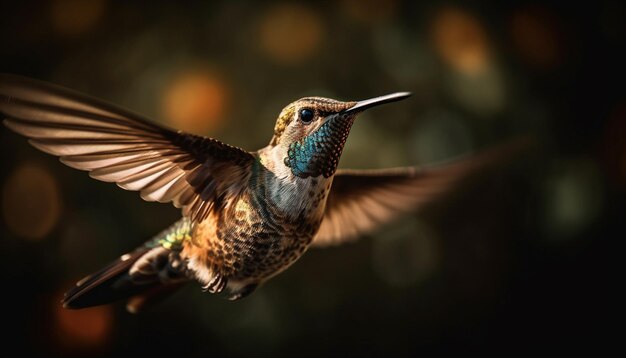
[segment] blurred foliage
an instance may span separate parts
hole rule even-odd
[[[225,1],[187,3],[54,0],[45,2],[7,1],[0,2],[0,70],[57,83],[118,104],[169,126],[208,135],[251,150],[267,145],[276,116],[284,105],[307,94],[353,100],[404,90],[415,93],[409,100],[365,113],[355,125],[341,162],[342,167],[378,168],[443,161],[523,134],[537,138],[540,152],[480,181],[464,192],[356,243],[324,250],[311,250],[298,263],[243,301],[232,303],[190,286],[145,314],[127,315],[122,304],[75,312],[60,309],[61,293],[79,279],[155,234],[180,214],[173,207],[140,201],[138,195],[93,180],[29,146],[25,140],[0,126],[1,267],[8,334],[2,336],[3,347],[37,355],[80,355],[181,354],[188,356],[267,354],[309,356],[340,352],[370,355],[396,354],[406,356],[433,351],[447,352],[474,349],[508,352],[550,346],[563,350],[587,347],[602,349],[618,335],[611,328],[619,259],[615,242],[626,237],[622,223],[626,207],[626,99],[624,88],[625,3],[612,0],[581,4],[550,2],[361,1],[279,2]]]

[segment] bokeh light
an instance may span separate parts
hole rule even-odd
[[[110,337],[114,324],[114,318],[112,306],[99,306],[78,310],[71,310],[63,308],[59,302],[62,292],[55,296],[51,303],[54,314],[54,333],[61,346],[73,349],[84,349],[100,347],[104,346]]]
[[[75,37],[87,32],[94,28],[105,13],[107,6],[106,0],[54,0],[51,4],[51,10],[50,14],[53,27],[58,34],[69,37]]]
[[[187,70],[174,75],[171,81],[164,89],[162,96],[162,108],[163,115],[175,128],[198,134],[206,134],[218,128],[224,117],[230,100],[228,90],[224,80],[214,72],[206,70]]]
[[[367,24],[375,24],[385,22],[391,20],[397,12],[399,5],[397,0],[342,0],[341,5],[347,15],[352,19]]]
[[[35,164],[26,163],[14,170],[4,184],[2,195],[2,210],[4,219],[9,229],[15,234],[26,239],[35,240],[43,239],[54,227],[59,218],[61,207],[61,197],[56,179],[48,170]]]
[[[563,53],[563,45],[558,28],[558,19],[544,8],[538,7],[531,7],[518,10],[514,14],[511,20],[511,33],[514,45],[524,60],[530,65],[543,68],[551,68],[560,63]]]
[[[547,180],[545,186],[545,221],[546,229],[553,234],[552,239],[566,239],[590,226],[598,217],[604,203],[604,194],[602,188],[601,178],[597,167],[594,162],[588,159],[580,159],[575,161],[567,162],[557,165],[553,173]]]
[[[626,140],[623,139],[626,138],[626,101],[623,101],[614,107],[609,116],[604,131],[602,145],[603,164],[612,182],[626,189]]]
[[[324,35],[322,20],[314,10],[302,4],[291,4],[285,3],[268,9],[261,19],[258,33],[261,50],[271,59],[282,64],[293,64],[301,62],[310,57],[320,48]]]
[[[465,109],[481,117],[491,117],[504,109],[506,104],[506,89],[505,80],[499,68],[492,66],[479,71],[470,73],[454,71],[447,73],[444,79],[444,83],[447,94]]]
[[[489,52],[489,44],[486,32],[484,28],[476,17],[468,12],[456,7],[447,7],[440,9],[432,21],[431,30],[431,35],[436,51],[446,64],[461,72],[474,73],[483,70],[488,63],[490,55]]]
[[[419,125],[415,127],[412,137],[411,150],[413,161],[420,164],[426,164],[448,160],[453,157],[471,152],[474,147],[474,141],[470,129],[460,116],[445,110],[434,110],[427,113],[422,117]]]
[[[433,78],[436,74],[435,69],[435,63],[427,45],[422,39],[407,35],[405,31],[395,26],[387,26],[379,28],[381,29],[372,35],[372,44],[376,56],[384,70],[391,75],[396,82],[404,86],[408,86],[427,82]],[[428,93],[424,92],[420,92],[420,97],[427,97]]]

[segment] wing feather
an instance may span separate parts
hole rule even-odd
[[[402,214],[418,209],[447,193],[472,174],[477,173],[528,147],[530,141],[521,139],[463,159],[444,165],[419,169],[414,167],[410,167],[376,170],[338,170],[334,177],[332,187],[326,205],[323,221],[317,234],[313,241],[313,246],[323,246],[334,245],[353,240],[363,234],[374,230]]]
[[[155,124],[135,114],[76,92],[49,84],[12,75],[0,75],[0,114],[8,128],[29,138],[31,144],[44,152],[59,156],[62,162],[70,167],[91,172],[90,176],[99,180],[116,183],[124,189],[138,191],[145,201],[171,202],[193,218],[205,218],[213,202],[227,193],[232,194],[240,190],[247,181],[254,158],[251,154],[238,148],[226,145],[214,139],[174,131]]]

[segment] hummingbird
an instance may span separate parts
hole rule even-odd
[[[288,268],[310,248],[334,245],[354,240],[401,215],[436,200],[473,172],[501,158],[510,148],[491,150],[448,164],[426,168],[409,167],[374,170],[346,170],[337,168],[344,146],[357,116],[370,108],[407,98],[411,93],[399,92],[360,101],[346,101],[317,97],[305,97],[287,105],[278,115],[271,140],[266,147],[250,152],[210,138],[167,128],[128,111],[66,88],[14,75],[0,75],[0,115],[8,128],[29,138],[29,143],[44,152],[58,156],[65,165],[89,172],[90,177],[107,182],[113,182],[123,189],[137,191],[143,200],[170,203],[183,212],[180,219],[133,251],[122,255],[107,266],[81,280],[65,294],[62,303],[66,308],[78,309],[126,299],[129,312],[138,312],[149,304],[175,291],[186,283],[196,281],[209,293],[228,292],[227,299],[238,300],[249,295],[265,282]]]

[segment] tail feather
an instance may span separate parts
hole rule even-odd
[[[106,304],[119,300],[128,299],[127,309],[132,313],[136,313],[151,304],[159,301],[163,298],[174,292],[188,281],[181,271],[172,271],[170,260],[170,251],[161,247],[152,248],[144,246],[128,254],[124,255],[99,271],[79,281],[76,286],[66,293],[62,303],[65,308],[77,309]]]
[[[75,287],[68,291],[62,301],[63,307],[71,309],[77,309],[106,304],[119,300],[130,298],[127,308],[133,313],[173,292],[188,280],[186,273],[186,265],[179,256],[183,241],[190,239],[191,224],[188,219],[183,218],[131,253],[126,254],[102,269],[78,282]]]
[[[129,271],[133,264],[150,249],[146,247],[142,247],[128,254],[123,255],[118,259],[97,272],[86,277],[79,281],[74,288],[70,289],[63,298],[62,303],[65,308],[76,309],[105,304],[118,300],[126,298],[144,291],[148,287],[128,284],[126,285],[120,284],[125,281],[130,280]]]

